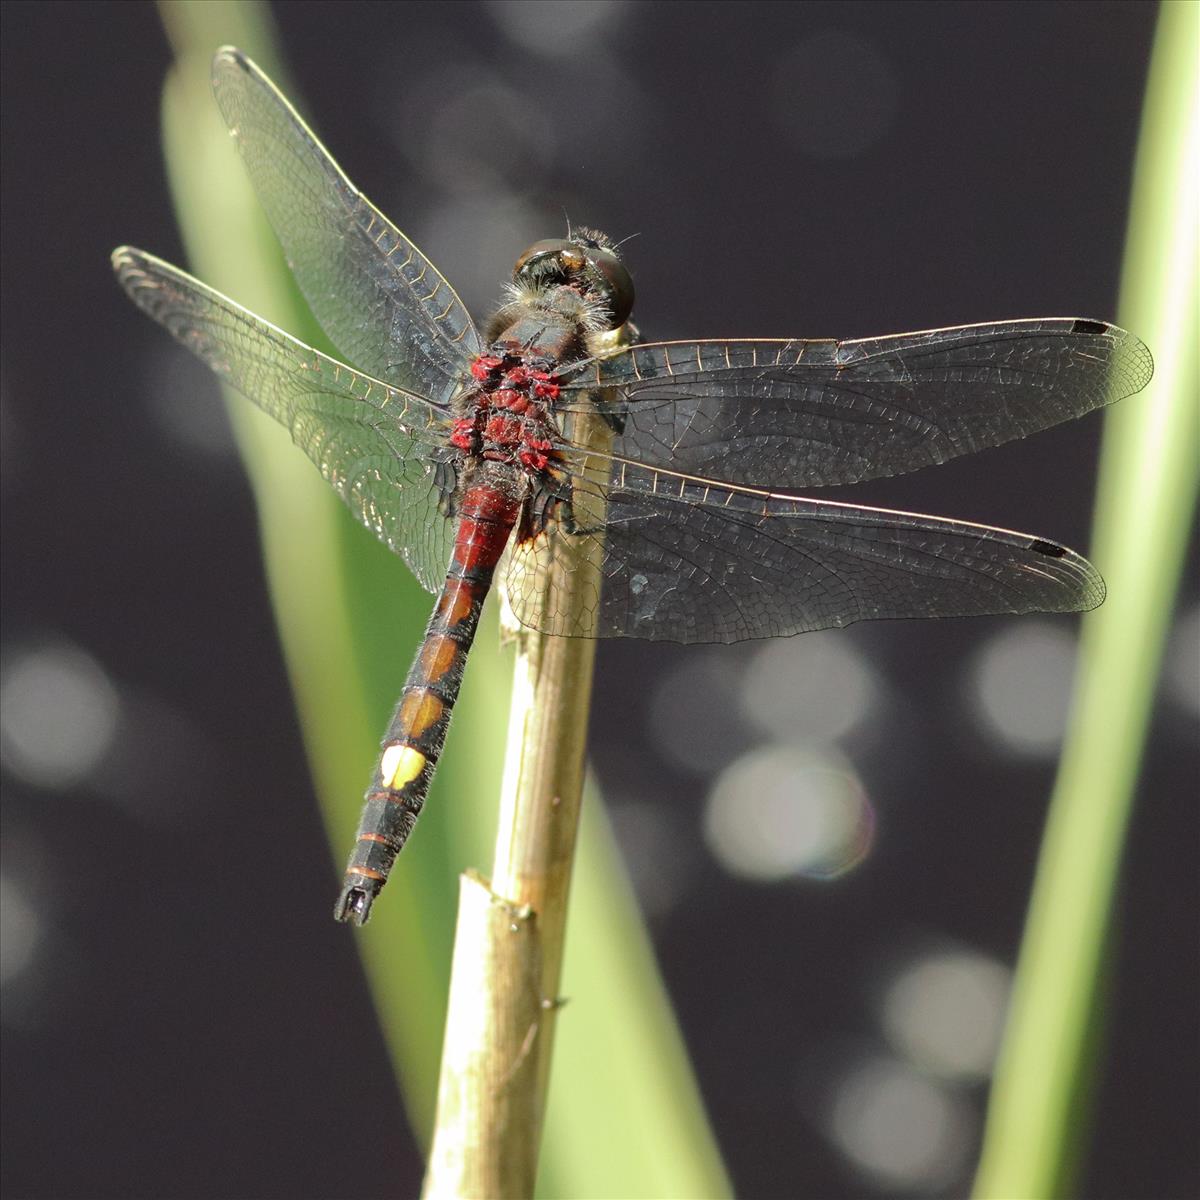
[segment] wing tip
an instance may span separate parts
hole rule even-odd
[[[1070,335],[1087,335],[1111,338],[1110,370],[1112,374],[1113,396],[1107,403],[1113,403],[1142,391],[1153,378],[1155,367],[1152,353],[1139,337],[1118,325],[1097,319],[1073,318],[1069,331]]]
[[[219,106],[224,87],[228,83],[232,84],[237,77],[244,76],[261,83],[267,79],[260,67],[241,49],[232,45],[224,45],[217,50],[213,58],[210,73],[211,84]]]
[[[252,62],[242,50],[231,44],[226,44],[218,48],[214,55],[213,62],[214,75],[218,68],[228,66],[235,67],[241,70],[250,70],[253,66]]]
[[[1103,578],[1091,562],[1077,552],[1059,543],[1036,537],[1029,540],[1028,549],[1032,552],[1047,558],[1058,560],[1073,577],[1069,582],[1066,576],[1055,575],[1059,582],[1067,585],[1066,602],[1060,607],[1052,607],[1041,611],[1086,612],[1098,607],[1105,601],[1107,590]]]
[[[129,245],[123,245],[114,249],[110,255],[110,263],[117,281],[127,293],[136,300],[132,281],[143,276],[147,269],[150,257],[144,251]]]
[[[1127,363],[1127,372],[1119,387],[1119,399],[1141,392],[1152,380],[1155,372],[1155,364],[1152,353],[1147,345],[1137,336],[1122,329],[1113,327],[1114,334],[1119,334],[1124,346]]]

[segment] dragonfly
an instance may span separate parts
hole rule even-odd
[[[958,520],[812,498],[799,492],[904,473],[1032,434],[1137,393],[1152,377],[1152,357],[1138,338],[1105,321],[1076,318],[1023,319],[860,339],[642,341],[631,321],[635,287],[617,246],[601,233],[583,229],[536,243],[518,258],[501,305],[480,330],[443,274],[353,184],[268,77],[242,51],[224,47],[211,70],[216,101],[311,311],[345,361],[312,348],[165,261],[130,246],[113,251],[113,269],[129,297],[220,377],[282,423],[355,515],[406,563],[437,602],[382,744],[334,913],[337,920],[363,925],[422,809],[443,744],[485,598],[497,579],[519,624],[551,635],[717,643],[790,635],[872,619],[1084,611],[1103,601],[1104,581],[1085,557],[1047,538]]]

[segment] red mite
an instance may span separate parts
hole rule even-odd
[[[962,521],[809,498],[800,491],[902,473],[1034,433],[1140,391],[1153,372],[1149,353],[1137,338],[1103,321],[1069,318],[1019,320],[846,341],[746,339],[639,344],[629,320],[635,294],[629,273],[607,237],[587,230],[535,244],[516,262],[509,298],[481,331],[434,265],[352,185],[272,83],[239,50],[217,54],[212,75],[217,102],[314,314],[353,367],[315,351],[160,259],[127,247],[113,253],[118,278],[133,300],[221,376],[286,426],[360,520],[401,556],[438,601],[383,742],[334,916],[364,923],[425,801],[486,595],[499,569],[513,611],[522,624],[549,634],[704,643],[788,635],[870,619],[1084,610],[1103,600],[1103,581],[1085,558],[1048,539]],[[585,610],[559,604],[550,568],[581,550],[598,568],[601,584]],[[610,436],[602,453],[576,431],[597,419]]]

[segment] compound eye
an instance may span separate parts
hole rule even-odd
[[[535,243],[518,258],[513,270],[514,281],[533,282],[556,276],[564,279],[571,271],[580,269],[584,264],[579,248],[574,243],[560,239],[547,239]]]
[[[612,327],[617,328],[629,318],[634,304],[635,294],[631,275],[616,254],[604,248],[597,247],[587,250],[589,272],[594,290],[606,299],[611,315]]]

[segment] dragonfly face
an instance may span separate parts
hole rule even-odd
[[[576,240],[544,240],[534,244],[517,261],[513,273],[516,284],[535,287],[552,286],[568,286],[591,292],[604,306],[609,326],[615,328],[623,324],[631,314],[634,301],[634,286],[630,275],[606,237],[594,231],[581,230]]]
[[[719,643],[792,634],[869,619],[1079,611],[1101,603],[1104,583],[1085,558],[1045,538],[943,518],[808,498],[795,491],[903,473],[1025,436],[1121,399],[1145,387],[1153,368],[1139,339],[1103,321],[1073,318],[1016,320],[856,340],[706,341],[637,344],[627,322],[635,299],[631,277],[609,240],[590,231],[533,245],[517,262],[509,298],[481,332],[435,266],[352,185],[272,83],[240,51],[225,49],[213,61],[216,100],[313,311],[346,362],[322,355],[160,259],[126,247],[112,256],[118,278],[132,299],[228,382],[282,422],[358,518],[404,559],[438,603],[384,741],[335,916],[361,924],[420,811],[442,744],[484,598],[498,572],[519,621],[555,635]],[[592,563],[596,581],[589,603],[565,603],[552,564]],[[600,447],[579,432],[598,417],[607,434]]]

